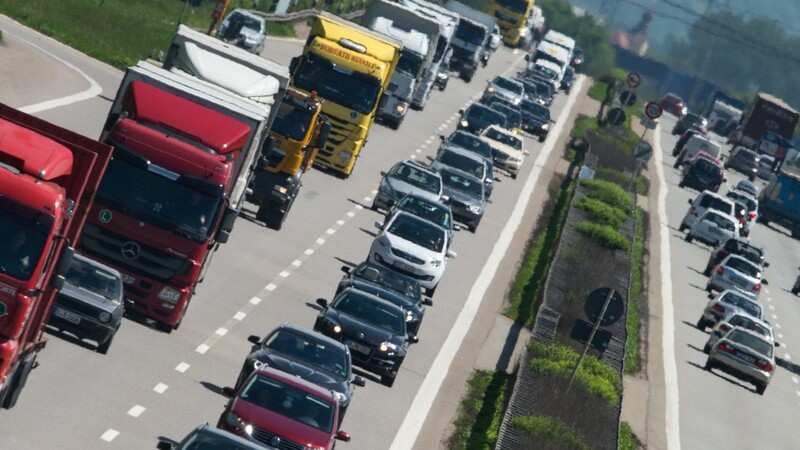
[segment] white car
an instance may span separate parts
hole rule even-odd
[[[737,326],[757,333],[769,341],[774,342],[776,347],[780,345],[775,341],[772,326],[767,322],[749,315],[743,311],[734,311],[729,313],[722,318],[713,326],[706,344],[704,345],[703,352],[708,353],[711,347],[723,336],[729,331]]]
[[[710,302],[708,302],[696,324],[697,329],[705,332],[705,328],[712,326],[728,314],[737,311],[743,311],[749,315],[763,320],[764,316],[764,312],[760,303],[750,296],[738,290],[726,290],[715,296],[709,293]]]
[[[685,242],[691,242],[696,239],[708,245],[715,246],[731,237],[739,234],[740,223],[736,217],[726,214],[716,210],[709,209],[702,214],[694,223],[685,237]]]
[[[493,162],[495,166],[508,172],[514,180],[520,171],[524,156],[529,155],[524,149],[523,139],[519,136],[503,128],[496,125],[491,125],[482,131],[480,136],[492,149]]]
[[[706,287],[707,292],[711,292],[715,290],[720,291],[731,289],[739,290],[755,298],[759,296],[763,284],[768,284],[767,280],[762,278],[762,269],[761,267],[738,255],[728,255],[721,263],[716,266],[712,272]]]
[[[729,190],[726,194],[727,197],[746,207],[746,212],[742,226],[741,235],[748,238],[753,225],[757,222],[758,216],[758,208],[759,202],[755,197],[745,191],[737,190]]]
[[[511,78],[500,76],[496,76],[495,78],[489,81],[487,86],[484,91],[481,101],[481,103],[486,103],[490,97],[497,96],[515,105],[520,105],[522,101],[524,92],[524,88],[523,84]]]
[[[429,167],[412,160],[405,160],[395,164],[388,172],[384,174],[370,208],[376,211],[380,209],[388,210],[398,201],[407,194],[413,194],[434,201],[441,201],[442,189],[442,183],[440,175]]]
[[[386,266],[418,280],[428,296],[433,296],[444,272],[447,258],[456,258],[456,253],[448,250],[449,236],[446,230],[433,223],[403,211],[398,211],[386,223],[376,222],[375,226],[381,231],[372,243],[368,258],[370,262]]]
[[[264,18],[242,9],[235,9],[228,14],[220,25],[218,32],[218,37],[227,42],[232,42],[241,47],[255,54],[259,54],[264,51],[265,39],[267,35],[266,22]]]
[[[691,227],[706,210],[711,209],[720,211],[728,215],[733,216],[735,211],[734,206],[734,200],[724,197],[714,192],[706,190],[701,193],[693,200],[689,200],[690,207],[684,216],[679,226],[679,231],[682,232]]]

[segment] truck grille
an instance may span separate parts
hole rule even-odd
[[[418,264],[424,264],[425,261],[410,254],[394,248],[392,248],[391,251],[395,256],[405,259],[413,263]]]
[[[274,433],[258,427],[254,427],[253,432],[253,437],[260,442],[272,448],[276,448],[280,450],[305,450],[305,446],[283,438]],[[280,443],[275,447],[273,446],[272,439],[276,437],[280,439]]]

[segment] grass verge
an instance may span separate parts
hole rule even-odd
[[[293,24],[289,23],[267,22],[267,31],[270,36],[289,37],[295,37],[296,35],[295,30]]]
[[[641,363],[640,346],[640,335],[641,319],[639,311],[638,299],[643,289],[644,268],[645,214],[644,210],[639,207],[635,213],[636,226],[634,235],[631,265],[632,273],[630,291],[628,297],[626,330],[627,328],[627,340],[625,348],[625,373],[634,373],[640,370]]]
[[[633,432],[631,427],[628,422],[623,421],[620,423],[619,440],[619,444],[618,446],[619,450],[635,450],[640,449],[645,447],[639,440]]]
[[[511,425],[515,427],[523,429],[528,432],[538,446],[525,448],[558,448],[567,447],[571,449],[582,450],[589,450],[589,446],[586,442],[585,438],[581,436],[577,430],[557,419],[544,416],[524,416],[511,419]]]
[[[489,372],[485,371],[476,371],[468,382],[468,389],[461,403],[457,418],[454,424],[455,429],[444,445],[446,449],[491,450],[496,442],[501,421],[508,387],[509,375],[502,371]]]

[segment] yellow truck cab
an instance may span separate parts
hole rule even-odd
[[[527,44],[532,39],[529,18],[531,18],[535,0],[490,0],[488,11],[489,15],[495,17],[503,35],[503,42],[509,46],[514,47],[521,47]]]
[[[331,130],[326,143],[318,152],[316,163],[334,171],[346,178],[352,173],[357,158],[366,141],[369,130],[373,122],[380,98],[387,87],[401,54],[402,43],[328,13],[323,12],[316,16],[311,26],[311,30],[301,55],[293,59],[290,67],[292,74],[291,87],[307,94],[314,92],[323,100],[322,111],[331,124]]]

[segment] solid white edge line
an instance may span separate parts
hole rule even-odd
[[[412,448],[426,420],[433,402],[442,385],[456,354],[478,311],[486,291],[493,278],[495,273],[512,242],[513,236],[520,225],[529,202],[544,165],[555,146],[556,139],[549,139],[545,144],[537,158],[509,218],[484,266],[470,292],[466,302],[422,383],[391,445],[390,450],[403,450]],[[557,121],[556,127],[563,128],[567,117],[577,99],[577,94],[569,97]],[[575,92],[579,92],[586,77],[580,76],[574,87]],[[560,129],[555,134],[561,134]]]
[[[663,359],[665,382],[665,430],[668,450],[680,450],[679,398],[674,336],[675,332],[675,323],[672,286],[671,281],[671,260],[669,240],[669,230],[667,221],[666,204],[667,186],[663,169],[663,156],[660,144],[660,124],[654,131],[655,136],[653,140],[656,172],[659,184],[658,205],[658,211],[660,223],[661,276],[662,286],[661,292],[663,325],[662,330],[662,337]]]

